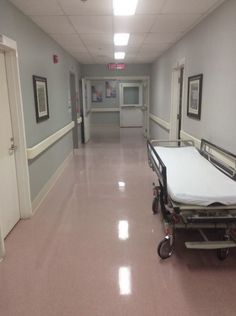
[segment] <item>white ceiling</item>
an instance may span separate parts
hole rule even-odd
[[[112,5],[112,0],[87,0],[85,3],[80,0],[9,0],[14,4],[63,47],[67,51],[82,63],[104,63],[113,62],[114,51],[124,50],[126,53],[125,63],[146,63],[152,62],[213,10],[225,0],[139,0],[136,15],[129,17],[118,17],[113,16]],[[131,34],[128,47],[123,48],[114,47],[113,42],[113,36],[114,32],[127,32]]]

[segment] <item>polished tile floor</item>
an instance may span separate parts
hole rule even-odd
[[[93,133],[91,142],[79,151],[73,159],[34,217],[30,220],[20,221],[6,240],[7,257],[0,265],[0,316],[159,316],[197,316],[236,315],[236,254],[233,250],[225,262],[218,261],[214,252],[195,251],[185,250],[183,242],[190,235],[178,232],[175,252],[171,258],[162,262],[156,254],[156,246],[163,236],[163,229],[159,215],[154,216],[151,211],[153,174],[147,164],[145,142],[139,129],[98,129]]]

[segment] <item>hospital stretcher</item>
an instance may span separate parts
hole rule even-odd
[[[154,186],[154,197],[152,206],[152,210],[154,214],[161,212],[165,229],[165,237],[159,244],[157,248],[158,255],[163,259],[170,257],[174,249],[175,233],[176,229],[198,230],[203,240],[195,242],[185,242],[186,247],[192,249],[216,249],[219,260],[223,260],[228,256],[230,248],[236,247],[236,156],[229,152],[203,139],[201,141],[200,150],[196,149],[192,141],[184,140],[167,141],[153,140],[147,142],[148,161],[149,165],[156,174],[158,179],[158,184]],[[216,240],[209,240],[209,233],[213,230],[215,231],[214,236],[217,236]]]

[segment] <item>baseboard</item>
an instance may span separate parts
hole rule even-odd
[[[73,151],[72,151],[57,169],[55,172],[41,190],[34,200],[33,199],[32,206],[33,214],[35,214],[39,207],[42,203],[50,191],[54,186],[58,179],[61,175],[65,169],[72,158],[73,156]]]

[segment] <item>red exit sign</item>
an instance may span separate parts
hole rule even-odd
[[[110,63],[107,65],[109,70],[124,70],[125,68],[125,64],[123,63]]]

